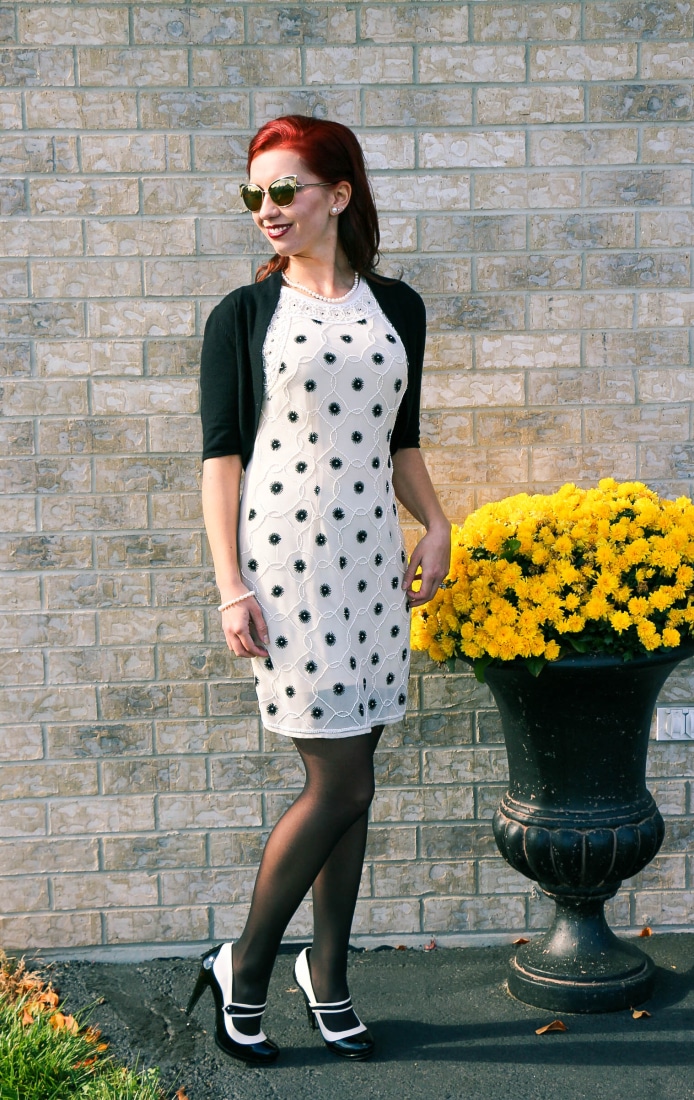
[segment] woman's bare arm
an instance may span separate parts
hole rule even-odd
[[[427,532],[414,549],[403,583],[411,607],[429,602],[450,569],[450,537],[451,527],[442,510],[419,448],[400,448],[393,456],[393,488],[398,499],[417,520],[425,527]],[[422,583],[418,592],[413,590],[412,583],[418,573]]]
[[[240,456],[230,455],[222,457],[206,459],[203,465],[202,492],[203,517],[214,563],[216,580],[222,604],[249,591],[240,575],[237,538],[242,467]],[[268,633],[261,609],[255,598],[249,597],[222,613],[222,623],[228,646],[238,657],[267,656],[267,651],[264,647],[268,640]]]

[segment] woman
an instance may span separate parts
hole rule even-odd
[[[449,569],[450,533],[419,452],[418,410],[425,332],[424,304],[406,284],[373,275],[379,240],[377,217],[357,137],[342,124],[289,115],[264,125],[250,143],[247,182],[240,195],[276,254],[257,273],[255,284],[233,291],[211,313],[204,333],[201,379],[204,439],[203,509],[221,600],[222,625],[230,650],[252,662],[262,720],[268,729],[293,738],[307,772],[304,790],[272,830],[264,851],[244,932],[235,944],[220,945],[206,955],[188,1012],[208,984],[216,998],[216,1041],[230,1056],[257,1063],[273,1061],[278,1051],[259,1026],[273,965],[286,925],[311,887],[315,937],[297,961],[295,975],[307,1001],[309,1019],[335,1055],[363,1059],[373,1054],[373,1039],[350,1005],[346,974],[348,943],[364,859],[368,809],[373,796],[373,754],[384,726],[401,719],[405,711],[409,662],[409,607],[428,601]],[[407,566],[393,494],[428,529]]]

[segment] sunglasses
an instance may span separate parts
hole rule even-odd
[[[279,207],[289,207],[295,199],[297,191],[311,187],[324,187],[333,185],[324,182],[318,183],[301,184],[297,182],[297,177],[292,175],[282,177],[270,183],[267,192],[257,184],[247,183],[239,185],[240,195],[247,209],[252,212],[257,212],[261,209],[265,194],[269,195],[272,202]]]

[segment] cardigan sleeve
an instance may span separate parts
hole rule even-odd
[[[236,340],[232,337],[222,302],[210,312],[205,328],[201,359],[200,382],[201,413],[203,437],[203,459],[243,453],[240,422],[241,396],[239,389],[239,365],[237,361]]]
[[[409,292],[405,310],[401,316],[402,326],[398,325],[408,357],[408,384],[397,415],[390,444],[391,455],[401,448],[420,447],[420,407],[426,328],[426,313],[424,303],[420,296],[404,284],[400,285]]]

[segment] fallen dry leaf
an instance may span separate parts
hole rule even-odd
[[[522,936],[511,942],[513,946],[520,946],[529,943],[529,939]]]
[[[285,992],[288,993],[297,993],[298,991],[298,987],[288,987]]]
[[[407,949],[405,945],[397,945],[395,949],[399,951],[403,951],[407,950]]]
[[[632,1010],[632,1016],[635,1020],[646,1018],[651,1018],[651,1013],[646,1010]]]
[[[431,951],[437,949],[437,942],[433,937],[428,944],[424,945],[424,951]]]
[[[31,1026],[34,1022],[34,1018],[26,1006],[23,1011],[23,1014],[21,1022],[23,1026]]]
[[[183,1088],[179,1088],[175,1095],[175,1100],[189,1100],[188,1096]]]
[[[644,926],[640,932],[638,937],[644,938],[652,936],[653,932],[650,926]]]
[[[97,1062],[97,1056],[95,1055],[85,1060],[81,1061],[74,1064],[72,1068],[75,1069],[86,1068],[93,1065]]]
[[[59,1011],[52,1014],[49,1021],[52,1027],[56,1030],[66,1029],[73,1034],[77,1034],[79,1030],[77,1022],[72,1015],[65,1015]]]
[[[47,989],[38,996],[38,1002],[43,1005],[53,1008],[57,1008],[60,998],[56,992],[50,988]]]
[[[569,1030],[561,1020],[557,1019],[535,1030],[537,1035],[543,1035],[550,1032],[556,1032],[554,1031],[565,1032]]]

